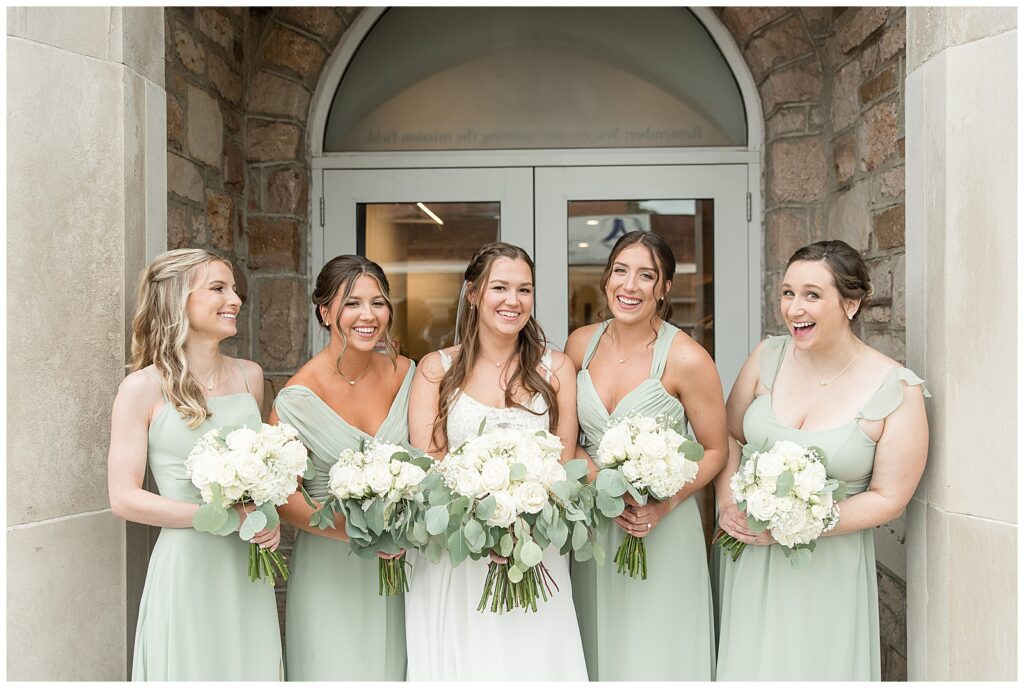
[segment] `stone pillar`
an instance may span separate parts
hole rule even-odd
[[[906,152],[906,256],[907,308],[907,364],[925,377],[934,397],[928,404],[931,433],[929,462],[923,482],[908,509],[907,538],[909,679],[914,680],[1015,680],[1017,676],[1017,408],[1016,404],[1017,290],[1017,120],[1017,44],[1015,8],[912,8],[907,9]]]
[[[135,613],[129,598],[137,598],[146,558],[133,556],[125,523],[111,516],[106,487],[106,468],[111,406],[128,357],[126,327],[132,314],[137,278],[147,258],[166,247],[166,179],[163,8],[37,8],[7,9],[7,352],[7,658],[8,680],[125,680]]]

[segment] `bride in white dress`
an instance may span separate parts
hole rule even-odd
[[[565,447],[563,461],[572,459],[577,440],[574,366],[563,353],[546,350],[544,335],[532,315],[534,299],[534,268],[529,256],[520,248],[499,242],[478,249],[465,273],[466,285],[459,309],[457,346],[429,354],[420,361],[411,390],[409,413],[410,443],[438,459],[478,431],[484,418],[488,428],[503,423],[511,426],[547,429],[559,435]],[[409,553],[413,567],[406,599],[407,680],[558,680],[587,681],[585,662],[572,596],[568,559],[549,546],[542,560],[559,588],[547,602],[539,599],[537,613],[517,609],[503,614],[476,611],[490,560],[466,560],[453,569],[446,555],[438,565]]]

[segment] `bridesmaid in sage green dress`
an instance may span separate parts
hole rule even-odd
[[[108,490],[113,515],[127,520],[162,527],[150,559],[140,606],[134,645],[132,679],[142,681],[270,681],[283,679],[279,626],[273,587],[248,580],[248,545],[235,535],[219,536],[192,530],[192,517],[202,502],[199,491],[185,475],[184,462],[197,440],[209,430],[229,426],[260,427],[260,399],[263,387],[263,372],[257,364],[221,355],[219,342],[236,334],[235,320],[241,306],[229,263],[215,255],[198,249],[178,249],[161,254],[144,270],[133,324],[132,371],[121,384],[113,407],[108,469]],[[280,540],[280,527],[259,532],[252,540],[273,550]],[[158,495],[143,489],[147,461],[159,489]]]
[[[879,629],[873,530],[899,515],[913,495],[926,463],[928,436],[923,381],[911,371],[857,339],[850,326],[871,290],[867,268],[859,253],[842,241],[824,241],[802,248],[790,259],[781,289],[781,315],[791,334],[767,339],[755,348],[743,367],[729,397],[730,461],[716,482],[720,525],[727,533],[749,544],[735,561],[720,552],[718,680],[822,681],[880,680]],[[809,566],[795,570],[769,531],[754,535],[732,500],[728,482],[739,466],[739,445],[770,446],[779,439],[823,449],[828,476],[847,482],[849,496],[839,503],[839,524],[819,538]]]
[[[565,351],[579,368],[577,387],[577,411],[587,454],[594,457],[609,420],[633,413],[651,417],[661,415],[691,425],[697,441],[706,449],[696,480],[664,503],[650,499],[646,506],[630,505],[603,536],[606,563],[572,562],[573,591],[590,681],[708,681],[714,679],[715,661],[713,613],[705,540],[694,493],[712,480],[725,463],[727,437],[721,384],[711,357],[700,345],[666,321],[670,314],[667,297],[676,262],[665,240],[653,233],[632,232],[621,237],[612,250],[601,282],[613,320],[580,328],[569,337]],[[618,573],[612,559],[626,532],[646,539],[648,579],[637,579]]]
[[[317,504],[327,497],[330,468],[344,448],[360,449],[371,436],[390,443],[408,445],[407,407],[414,366],[408,358],[397,356],[391,348],[390,325],[393,313],[387,279],[379,265],[360,256],[344,255],[329,261],[319,273],[312,298],[319,323],[331,333],[327,346],[298,371],[277,396],[271,417],[295,426],[311,454],[317,475],[303,486]],[[335,527],[324,530],[309,526],[312,510],[298,491],[280,510],[283,518],[299,529],[292,554],[286,611],[286,675],[288,681],[403,681],[406,667],[403,597],[383,597],[378,594],[378,563],[351,554],[342,516],[335,516]],[[387,347],[388,355],[375,352],[378,343]]]

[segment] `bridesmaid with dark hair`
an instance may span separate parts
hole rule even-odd
[[[283,421],[297,427],[316,467],[316,476],[303,485],[315,503],[327,498],[330,468],[345,448],[359,450],[369,437],[396,444],[408,443],[407,406],[414,365],[392,349],[390,331],[393,313],[388,281],[379,265],[359,255],[343,255],[330,260],[318,275],[312,297],[318,321],[329,333],[328,344],[295,374],[277,396],[270,422]],[[342,516],[336,516],[334,527],[323,530],[309,525],[313,511],[298,491],[280,509],[281,517],[299,529],[293,552],[286,611],[286,669],[288,681],[404,681],[406,664],[403,598],[378,596],[378,564],[351,554]],[[376,351],[382,343],[386,353]]]
[[[713,360],[700,345],[668,322],[671,309],[667,299],[676,261],[666,241],[655,233],[636,231],[623,235],[613,247],[600,282],[612,319],[575,330],[567,341],[566,352],[578,369],[577,410],[586,452],[593,458],[609,421],[633,413],[651,417],[663,414],[692,428],[695,440],[706,448],[696,479],[673,497],[639,506],[626,494],[628,506],[605,535],[603,543],[608,561],[600,568],[593,561],[572,563],[573,592],[591,680],[706,681],[714,679],[715,657],[712,600],[703,529],[694,494],[714,478],[726,461],[726,427],[722,388]],[[612,559],[626,533],[646,539],[648,579],[639,581],[618,573]]]
[[[719,680],[824,681],[880,680],[878,604],[873,529],[899,516],[914,493],[926,465],[928,430],[923,398],[929,395],[918,375],[858,339],[851,326],[872,291],[867,268],[859,253],[843,241],[822,241],[801,248],[790,258],[779,295],[781,315],[789,334],[765,339],[752,351],[730,393],[727,409],[731,440],[729,463],[716,481],[720,528],[748,545],[736,561],[721,553],[721,620],[718,666]],[[828,477],[847,482],[849,497],[839,502],[839,524],[819,538],[808,567],[794,569],[769,530],[755,535],[734,503],[729,484],[740,463],[740,445],[770,446],[780,439],[823,449]]]

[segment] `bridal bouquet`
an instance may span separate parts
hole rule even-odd
[[[283,504],[296,489],[298,476],[311,476],[312,464],[295,428],[283,423],[275,426],[262,424],[260,429],[223,427],[209,431],[199,439],[185,461],[185,474],[199,490],[204,503],[192,517],[195,530],[228,536],[237,529],[240,539],[247,541],[261,530],[275,527],[281,522],[275,507]],[[283,556],[250,542],[248,570],[251,581],[267,579],[270,584],[275,584],[275,569],[286,581],[289,573]],[[240,518],[232,505],[250,503],[257,509],[248,511],[239,528]]]
[[[397,554],[403,549],[420,547],[426,544],[427,537],[422,516],[425,500],[421,491],[433,462],[429,456],[413,456],[402,446],[369,438],[359,452],[349,448],[342,451],[337,462],[331,466],[329,477],[330,496],[313,516],[310,524],[322,527],[333,525],[332,513],[341,513],[345,518],[345,528],[352,550],[363,558],[378,558],[379,578],[378,594],[393,597],[409,590],[404,557],[389,559],[379,558],[377,552]]]
[[[562,441],[546,431],[504,427],[484,432],[482,423],[479,434],[448,453],[439,466],[443,482],[430,490],[428,497],[431,507],[426,513],[425,526],[430,539],[426,548],[427,557],[437,562],[446,546],[453,567],[468,558],[476,560],[488,556],[491,549],[509,561],[502,564],[491,561],[477,611],[505,612],[519,607],[536,612],[538,597],[546,601],[558,587],[542,562],[543,549],[552,546],[564,553],[575,549],[577,558],[604,557],[592,528],[588,527],[586,509],[577,501],[588,470],[585,459],[561,464]]]
[[[827,477],[823,452],[817,447],[805,447],[789,441],[777,441],[771,449],[756,451],[748,444],[743,449],[741,466],[730,482],[733,498],[739,509],[746,512],[750,529],[760,533],[768,527],[795,569],[806,566],[815,548],[815,539],[838,523],[838,501],[845,497],[846,483]],[[722,531],[715,540],[736,560],[747,545]]]
[[[673,427],[666,416],[650,417],[630,415],[611,421],[598,447],[596,462],[601,468],[596,481],[597,507],[605,517],[614,518],[623,512],[625,505],[623,495],[627,492],[642,506],[649,496],[661,501],[672,497],[686,484],[694,480],[698,471],[697,462],[703,458],[704,447],[682,435],[681,428]],[[647,579],[646,545],[643,538],[627,534],[616,553],[614,560],[620,574]]]

